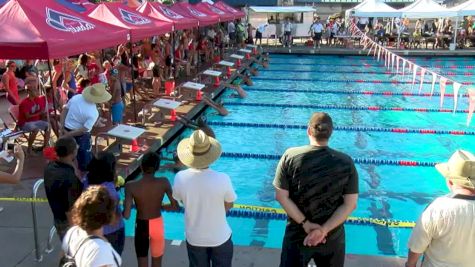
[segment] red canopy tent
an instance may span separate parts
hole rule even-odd
[[[70,10],[53,0],[32,1],[28,0],[10,0],[4,6],[0,8],[0,24],[2,28],[2,33],[0,36],[0,58],[25,59],[45,59],[58,58],[68,56],[112,46],[126,41],[126,30],[98,21],[89,18]]]
[[[116,2],[114,3],[102,3],[98,5],[93,9],[88,11],[86,14],[91,18],[103,21],[109,24],[126,29],[130,31],[131,38],[130,40],[134,42],[149,37],[166,33],[172,31],[173,23],[158,20],[148,17],[120,3]]]
[[[156,2],[153,3],[149,2],[144,2],[141,6],[137,8],[137,11],[148,16],[156,19],[173,23],[175,31],[176,30],[190,29],[193,28],[198,27],[198,20],[192,18],[186,17],[172,10],[168,7],[160,3]]]
[[[204,13],[198,10],[193,6],[187,3],[181,2],[172,5],[171,9],[177,13],[185,15],[185,16],[197,19],[199,22],[199,26],[202,27],[211,25],[215,24],[219,22],[219,16],[217,15]]]
[[[235,19],[235,17],[233,13],[227,12],[206,2],[201,2],[194,5],[196,9],[204,13],[212,15],[218,15],[220,20],[220,22],[224,22],[231,21]]]
[[[245,13],[244,12],[234,8],[228,5],[222,1],[218,1],[220,2],[215,2],[214,5],[215,6],[222,10],[224,10],[235,15],[235,19],[241,18],[245,17]]]

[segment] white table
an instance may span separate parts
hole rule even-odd
[[[153,103],[153,106],[155,106],[162,109],[174,110],[180,106],[181,104],[181,102],[175,101],[168,99],[159,99]]]
[[[244,59],[244,56],[235,54],[230,55],[231,58],[237,59],[241,60]]]
[[[183,88],[195,90],[199,91],[203,89],[204,87],[205,89],[205,85],[200,83],[188,82],[187,82],[182,85]]]
[[[209,69],[203,72],[204,75],[208,75],[213,77],[217,77],[221,76],[222,72]]]
[[[234,63],[229,61],[221,60],[223,61],[221,61],[217,64],[228,67],[233,67],[234,65]]]
[[[247,47],[252,48],[257,48],[257,45],[247,44]]]
[[[145,129],[140,128],[132,126],[121,124],[120,124],[115,127],[107,132],[108,135],[119,138],[129,140],[134,140],[136,139],[145,132]]]
[[[239,52],[246,53],[252,53],[252,50],[246,49],[240,49]]]

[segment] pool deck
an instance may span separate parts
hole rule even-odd
[[[43,253],[43,262],[35,262],[31,208],[29,203],[19,202],[0,202],[0,207],[4,207],[4,211],[0,212],[0,245],[2,249],[0,255],[0,267],[19,266],[57,266],[57,262],[59,250],[59,243],[55,235],[55,250],[50,254]],[[24,174],[21,183],[17,185],[0,185],[0,197],[29,197],[34,183],[38,177],[42,175],[42,170],[46,162],[39,154],[27,158]],[[278,266],[280,250],[246,246],[236,246],[233,266]],[[147,124],[148,129],[143,141],[138,141],[144,150],[155,150],[184,127],[179,122],[166,122],[160,125]],[[382,266],[386,267],[397,266],[403,266],[405,258],[389,257],[379,257],[355,255],[347,255],[347,266],[353,267]],[[163,266],[187,266],[186,247],[183,241],[171,241],[167,241],[167,248]],[[49,229],[52,225],[52,216],[47,203],[40,203],[38,207],[39,237],[44,251]],[[409,50],[407,51],[399,51],[402,55],[415,56],[475,56],[475,52],[471,50],[450,51],[442,50]],[[119,163],[121,174],[125,177],[138,167],[140,153],[128,153],[121,155]],[[356,49],[334,48],[327,48],[323,48],[312,52],[316,54],[343,55],[366,55],[366,53]],[[190,118],[194,117],[204,107],[202,102],[191,101],[177,110],[178,114],[183,114]],[[133,239],[127,238],[125,250],[123,256],[124,262],[123,266],[136,266]],[[306,47],[292,47],[290,52],[289,48],[277,47],[265,47],[266,51],[273,53],[311,54],[312,50]],[[10,123],[8,114],[6,110],[8,106],[4,98],[0,98],[0,117]],[[134,115],[129,105],[127,112],[127,122],[131,122]],[[146,102],[138,101],[137,110],[141,109]],[[217,89],[216,93],[224,89],[221,87]],[[40,192],[40,196],[44,196],[44,192]]]

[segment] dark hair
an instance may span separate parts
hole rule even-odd
[[[84,90],[89,84],[90,86],[90,81],[89,79],[81,78],[79,82],[79,84]]]
[[[61,158],[64,157],[68,156],[74,153],[74,152],[77,148],[77,144],[74,138],[72,137],[62,137],[57,140],[55,144],[55,149],[57,156]]]
[[[90,57],[86,54],[81,54],[79,57],[79,64],[82,65],[86,65],[89,58]]]
[[[104,151],[97,154],[98,155],[91,160],[87,168],[88,172],[87,177],[89,184],[94,185],[99,185],[105,182],[112,182],[115,180],[116,164],[116,159],[113,153]]]
[[[85,190],[76,201],[72,209],[72,219],[74,224],[77,225],[86,231],[91,231],[99,229],[105,225],[110,224],[114,217],[117,203],[111,196],[107,189],[103,186],[94,185]]]
[[[145,173],[153,173],[159,169],[160,163],[160,158],[158,154],[154,152],[150,152],[146,154],[145,154],[142,159],[141,164],[142,171]]]
[[[320,112],[316,112],[314,113],[313,113],[310,119],[308,126],[310,131],[310,135],[316,138],[317,141],[325,141],[329,140],[333,130],[333,123],[331,118],[328,113]]]

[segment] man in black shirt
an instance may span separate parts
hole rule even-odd
[[[358,196],[358,175],[352,159],[347,155],[332,149],[328,147],[328,142],[333,130],[332,118],[326,113],[316,112],[311,117],[307,129],[310,145],[288,149],[282,157],[277,168],[275,178],[273,183],[276,190],[276,198],[285,210],[289,217],[283,241],[280,267],[300,267],[307,266],[309,261],[313,258],[317,266],[334,267],[343,267],[345,255],[345,234],[343,223],[355,208]]]
[[[48,163],[44,173],[44,180],[46,195],[54,217],[54,222],[56,229],[61,241],[71,225],[70,210],[76,200],[81,194],[83,189],[83,185],[75,173],[74,161],[76,158],[78,148],[75,139],[71,137],[67,137],[58,139],[55,145],[55,150],[58,157],[56,161]]]

